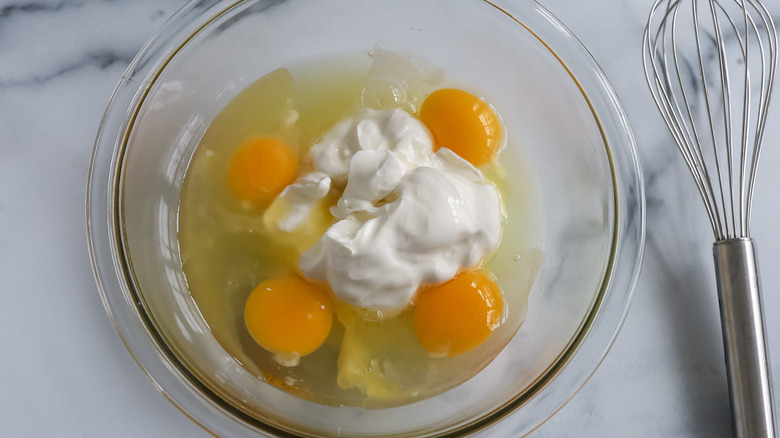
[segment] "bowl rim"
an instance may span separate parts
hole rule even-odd
[[[152,85],[177,53],[206,26],[246,0],[192,0],[171,17],[147,42],[128,67],[114,91],[99,126],[89,169],[86,199],[87,238],[92,269],[100,296],[109,318],[131,356],[156,387],[172,404],[206,431],[220,435],[224,433],[269,433],[275,436],[299,436],[260,421],[231,406],[189,372],[157,331],[136,289],[123,248],[121,226],[121,196],[114,196],[121,188],[122,158],[133,123]],[[538,379],[523,393],[479,419],[432,436],[451,437],[480,433],[497,426],[530,433],[566,404],[592,376],[610,349],[627,314],[642,262],[645,233],[645,202],[642,175],[634,138],[626,116],[615,92],[598,64],[583,45],[558,19],[535,0],[526,12],[537,14],[560,33],[554,36],[574,47],[583,65],[571,66],[550,42],[515,16],[522,8],[505,0],[473,0],[496,8],[525,29],[542,43],[567,71],[590,108],[603,140],[613,183],[614,220],[609,260],[599,290],[588,314],[567,347]],[[506,420],[523,405],[543,405],[543,417],[519,423]],[[539,395],[543,389],[560,393],[554,400]],[[189,35],[172,45],[167,40],[182,34]],[[586,93],[586,87],[594,87],[597,93]],[[608,125],[605,116],[616,119]],[[597,106],[609,111],[597,112]],[[587,349],[582,349],[588,339]]]

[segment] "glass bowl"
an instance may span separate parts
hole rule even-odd
[[[607,352],[625,316],[640,266],[644,239],[644,194],[634,140],[625,116],[608,81],[582,45],[553,15],[534,2],[487,1],[385,0],[358,3],[350,0],[226,1],[192,1],[169,20],[139,53],[119,82],[101,124],[90,170],[87,198],[87,225],[93,268],[106,311],[131,354],[163,394],[198,424],[218,436],[400,436],[526,435],[552,415],[586,382]],[[191,157],[210,122],[237,93],[267,73],[305,59],[340,53],[369,53],[378,48],[407,54],[430,62],[454,78],[483,92],[500,111],[511,141],[501,158],[506,172],[526,172],[536,189],[535,206],[542,212],[538,225],[524,231],[528,248],[540,251],[544,258],[529,294],[525,321],[496,359],[472,379],[435,397],[407,405],[383,409],[321,405],[284,393],[248,372],[215,340],[188,291],[177,240],[179,195]]]

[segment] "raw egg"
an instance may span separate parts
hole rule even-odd
[[[341,303],[326,284],[301,277],[299,265],[300,254],[315,245],[335,220],[331,210],[341,195],[339,188],[297,212],[304,220],[293,226],[282,220],[303,204],[296,197],[280,196],[284,189],[314,167],[306,152],[336,122],[352,117],[363,108],[357,99],[373,77],[410,80],[403,108],[425,122],[438,147],[449,148],[474,165],[501,163],[500,150],[507,138],[498,113],[472,93],[450,89],[434,90],[433,84],[420,82],[418,73],[396,77],[398,62],[395,56],[371,73],[335,58],[313,61],[271,73],[240,93],[210,125],[190,163],[182,190],[179,237],[184,269],[192,295],[216,340],[253,376],[296,397],[326,405],[386,409],[433,397],[466,381],[485,367],[520,325],[524,291],[508,273],[515,265],[506,260],[487,259],[446,283],[422,287],[409,305],[401,309],[364,309]],[[525,184],[513,180],[496,186],[514,189],[501,195],[509,207],[530,196]],[[493,166],[481,168],[492,182],[501,183],[502,175],[490,176]],[[509,279],[507,296],[503,296],[496,279]],[[506,230],[504,241],[514,245],[516,230]],[[378,203],[393,202],[394,193]]]
[[[476,96],[465,91],[451,88],[442,88],[431,93],[424,101],[420,109],[419,118],[428,128],[434,137],[436,150],[443,147],[448,148],[475,166],[480,166],[491,161],[500,149],[503,139],[502,126],[499,118],[495,111],[485,102]]]
[[[241,144],[232,157],[228,172],[228,183],[234,194],[242,200],[254,202],[264,202],[269,201],[275,197],[289,184],[293,182],[297,175],[298,167],[298,160],[291,148],[280,140],[272,137],[261,137],[248,140]]]
[[[424,289],[419,293],[414,318],[414,328],[418,339],[425,349],[433,356],[455,356],[472,350],[486,341],[501,322],[503,313],[503,299],[501,290],[490,274],[482,269],[463,273],[443,284]]]
[[[328,295],[323,288],[307,282],[296,276],[272,278],[263,282],[254,289],[246,301],[244,312],[246,326],[253,339],[266,350],[288,361],[294,361],[317,350],[326,340],[331,330],[333,315]]]

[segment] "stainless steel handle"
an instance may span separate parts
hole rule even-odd
[[[733,424],[736,438],[775,438],[775,429],[772,387],[769,362],[764,335],[764,322],[761,303],[760,285],[753,239],[740,238],[715,242],[713,247],[727,371]]]

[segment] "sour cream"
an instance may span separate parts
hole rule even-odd
[[[299,264],[302,273],[311,279],[327,281],[338,298],[350,305],[361,308],[399,310],[407,305],[421,286],[445,282],[462,270],[476,265],[498,247],[502,235],[503,209],[498,191],[475,167],[445,147],[433,153],[433,140],[423,124],[403,110],[366,110],[357,117],[336,124],[310,152],[316,176],[305,176],[288,191],[297,201],[297,213],[282,219],[286,228],[295,223],[302,223],[301,212],[306,211],[306,205],[324,197],[325,180],[329,179],[333,190],[344,190],[331,212],[336,220],[314,246],[303,252]]]

